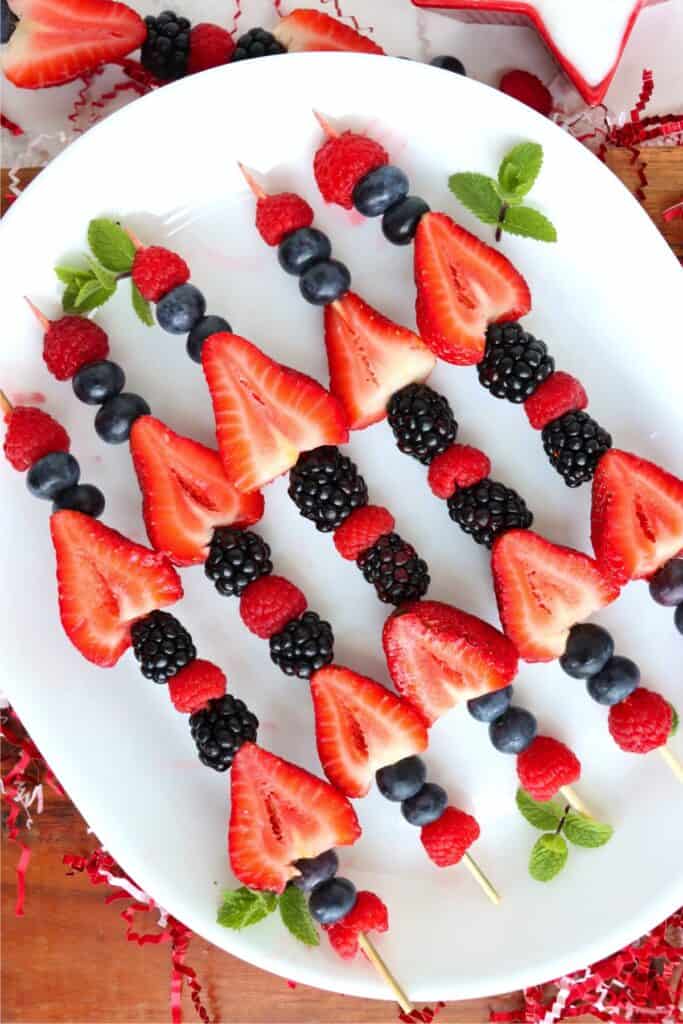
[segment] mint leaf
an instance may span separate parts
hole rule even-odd
[[[601,823],[571,811],[567,816],[564,826],[564,833],[569,841],[578,846],[593,848],[605,845],[611,838],[613,834],[613,829],[610,825]]]
[[[274,893],[262,891],[253,891],[243,886],[235,890],[227,891],[223,894],[223,902],[217,914],[217,923],[227,928],[238,930],[256,924],[274,912],[277,906],[278,898]]]
[[[62,306],[65,313],[72,313],[76,312],[76,300],[81,287],[81,281],[78,279],[74,279],[66,288],[62,296]]]
[[[135,252],[135,248],[130,238],[118,224],[111,220],[104,218],[91,220],[88,229],[88,242],[94,256],[105,269],[115,273],[125,273],[131,270]]]
[[[75,280],[81,278],[86,279],[91,276],[87,267],[76,268],[64,265],[55,267],[55,274],[61,282],[68,286]]]
[[[558,233],[552,223],[540,212],[528,206],[512,206],[507,211],[502,225],[504,230],[517,235],[528,237],[547,242],[556,242]]]
[[[279,901],[279,908],[282,921],[289,931],[301,942],[310,946],[317,946],[320,942],[319,936],[314,924],[303,892],[295,886],[289,885],[281,895]]]
[[[670,705],[672,712],[672,721],[671,728],[669,734],[670,738],[675,736],[677,732],[679,727],[680,721],[679,715],[676,708],[671,703]]]
[[[546,834],[538,838],[532,850],[529,865],[529,873],[535,880],[543,882],[549,881],[553,878],[564,868],[568,855],[568,847],[562,835]]]
[[[472,173],[456,173],[449,177],[448,182],[450,190],[462,204],[483,222],[489,224],[495,224],[498,219],[501,206],[501,199],[498,193],[495,180],[482,174]]]
[[[540,802],[533,799],[521,788],[517,790],[516,801],[518,808],[525,819],[534,827],[541,830],[551,830],[556,828],[562,819],[563,811],[561,807],[553,802]]]
[[[79,289],[74,302],[74,309],[79,313],[89,312],[104,304],[114,293],[114,289],[106,289],[95,279],[91,279],[83,284]]]
[[[525,142],[516,146],[503,158],[498,173],[498,182],[504,198],[513,204],[527,194],[533,185],[541,169],[543,158],[543,151],[540,144],[532,142]]]
[[[93,259],[88,260],[93,275],[105,290],[115,291],[117,280],[115,275],[101,266]]]
[[[101,284],[95,279],[85,280],[80,289],[76,298],[76,306],[81,307],[89,298],[102,290]]]
[[[135,283],[131,279],[131,295],[133,308],[143,324],[150,326],[154,326],[154,320],[149,301],[143,297]]]

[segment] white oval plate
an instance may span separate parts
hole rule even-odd
[[[148,243],[167,243],[187,258],[212,310],[281,360],[326,380],[319,309],[308,307],[253,228],[253,202],[235,165],[238,159],[266,175],[269,190],[295,189],[309,199],[362,296],[400,321],[413,325],[412,252],[385,244],[378,226],[321,204],[312,178],[311,157],[321,137],[310,108],[382,138],[418,193],[490,241],[490,232],[465,213],[447,192],[447,175],[457,169],[494,173],[505,150],[524,138],[543,143],[546,163],[531,198],[559,228],[557,246],[506,236],[502,247],[529,280],[535,307],[528,327],[549,341],[558,365],[586,381],[593,412],[622,445],[681,473],[683,347],[675,336],[682,275],[662,238],[627,191],[588,151],[540,116],[488,87],[420,64],[350,55],[316,54],[255,61],[191,78],[132,104],[91,131],[49,166],[10,211],[0,231],[6,257],[0,300],[4,321],[0,384],[11,393],[44,390],[48,408],[69,428],[84,479],[101,485],[107,496],[106,522],[143,541],[140,501],[126,446],[106,448],[92,431],[93,412],[48,375],[41,359],[40,335],[21,297],[27,293],[51,316],[60,309],[52,266],[67,253],[82,251],[88,219],[105,213],[120,216]],[[492,750],[484,728],[459,709],[435,726],[428,758],[430,776],[447,786],[453,802],[476,813],[483,833],[473,852],[504,895],[499,909],[488,903],[462,866],[440,871],[423,854],[418,835],[377,792],[357,804],[365,835],[342,859],[344,873],[383,896],[391,911],[391,930],[378,945],[413,999],[467,999],[514,989],[581,967],[635,938],[683,903],[681,789],[656,753],[644,758],[620,753],[607,734],[606,711],[588,700],[583,687],[553,665],[521,669],[517,697],[536,712],[542,730],[568,741],[584,761],[580,792],[617,831],[612,842],[600,851],[572,849],[565,873],[545,887],[529,879],[526,863],[536,834],[515,810],[515,761]],[[4,634],[1,684],[51,765],[104,845],[157,901],[207,939],[260,967],[318,987],[382,999],[388,994],[366,963],[343,964],[326,944],[309,951],[290,938],[276,918],[237,935],[214,923],[222,887],[234,885],[226,854],[228,780],[199,766],[184,717],[174,713],[164,689],[143,681],[130,654],[108,673],[86,663],[59,630],[47,512],[3,460],[0,523],[5,538],[1,594]],[[432,567],[432,595],[497,622],[486,552],[460,533],[427,488],[424,467],[398,454],[385,423],[354,436],[350,447],[369,483],[371,499],[394,509],[400,534],[413,542]],[[270,662],[266,645],[242,628],[236,601],[220,601],[197,567],[183,573],[187,595],[177,608],[203,655],[225,666],[232,691],[245,697],[262,721],[259,739],[267,748],[318,772],[308,686],[283,677]],[[461,425],[460,440],[487,448],[496,478],[515,484],[528,499],[541,534],[589,550],[589,487],[571,493],[549,466],[522,410],[489,398],[471,370],[439,365],[433,379],[452,401]],[[341,562],[330,540],[297,515],[281,479],[268,488],[263,533],[272,544],[276,569],[305,587],[310,605],[335,624],[337,660],[387,682],[379,635],[386,613],[353,565]],[[147,396],[154,412],[178,431],[212,442],[212,414],[200,369],[186,358],[183,341],[137,323],[124,288],[97,318],[110,333],[112,356],[125,366],[129,387]],[[639,661],[645,682],[681,702],[681,639],[641,585],[633,585],[600,620],[613,629],[619,649]]]

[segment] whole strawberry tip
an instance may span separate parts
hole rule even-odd
[[[267,194],[259,184],[253,174],[245,165],[238,161],[238,166],[250,189],[254,196],[258,199],[263,199],[267,198]]]
[[[28,297],[24,296],[24,298],[34,315],[45,331],[48,331],[50,327],[50,321]]]

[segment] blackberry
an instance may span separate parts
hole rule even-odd
[[[173,11],[165,11],[157,16],[146,16],[147,35],[141,49],[141,62],[145,68],[161,80],[171,80],[183,77],[187,70],[190,41],[190,21],[186,18],[177,16]]]
[[[232,60],[236,61],[286,53],[286,48],[269,32],[258,26],[243,34],[237,41]]]
[[[206,707],[199,710],[190,715],[189,721],[192,737],[196,744],[200,761],[207,766],[222,772],[230,768],[235,755],[244,742],[256,740],[259,722],[255,715],[249,711],[243,701],[228,694],[222,697],[209,700]]]
[[[316,612],[307,611],[298,618],[291,620],[281,631],[270,637],[270,655],[273,662],[287,675],[295,675],[300,678],[308,678],[316,671],[332,661],[334,640],[332,629],[329,623],[321,619]]]
[[[174,616],[161,610],[155,610],[132,625],[131,632],[134,654],[139,663],[143,675],[157,683],[165,683],[178,672],[196,658],[196,650],[190,634]]]
[[[394,434],[398,448],[403,452],[412,456],[425,465],[430,463],[436,455],[444,451],[455,441],[458,426],[447,399],[426,385],[413,383],[401,389],[391,397],[388,407],[388,422]]]
[[[612,439],[609,433],[584,411],[570,411],[549,423],[543,428],[542,437],[544,449],[552,465],[564,479],[567,486],[576,487],[585,482],[591,480],[600,459],[612,447]]]
[[[475,542],[491,548],[495,539],[509,529],[527,529],[532,525],[533,517],[524,500],[515,490],[489,478],[485,478],[475,484],[464,488],[457,488],[447,502],[450,517],[466,534],[471,535]]]
[[[534,393],[541,383],[547,379],[554,370],[554,360],[548,353],[546,344],[526,331],[516,322],[489,325],[487,332],[487,341],[484,357],[478,365],[479,382],[494,396],[515,403],[522,403]]]
[[[395,533],[389,533],[381,536],[374,545],[363,552],[356,561],[367,582],[373,584],[380,601],[398,606],[405,602],[419,599],[426,593],[430,580],[427,564],[419,558],[414,548]]]
[[[302,516],[313,521],[317,529],[322,532],[331,532],[343,523],[353,510],[367,504],[368,496],[366,483],[352,460],[342,454],[338,448],[333,446],[322,446],[301,455],[291,471],[288,493]]]
[[[250,531],[235,529],[228,527],[218,527],[214,531],[204,568],[206,576],[213,581],[218,592],[224,596],[240,596],[249,584],[260,577],[271,573],[273,567],[270,558],[270,548],[260,536]]]

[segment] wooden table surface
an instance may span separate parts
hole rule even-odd
[[[33,851],[28,880],[25,917],[14,917],[16,848],[3,837],[0,956],[2,961],[1,1019],[8,1024],[102,1024],[150,1022],[165,1024],[169,1019],[169,945],[139,947],[124,940],[125,925],[116,906],[103,904],[109,887],[92,886],[85,875],[68,876],[61,857],[67,852],[86,854],[98,845],[73,805],[47,791],[44,812],[37,817],[28,839]],[[396,1020],[395,1008],[389,1004],[323,993],[300,985],[292,989],[282,979],[253,968],[196,937],[192,940],[186,962],[196,970],[211,1020],[242,1024],[388,1024]],[[660,215],[666,207],[683,199],[683,150],[648,150],[646,207],[679,256],[683,256],[683,220],[664,225]],[[521,1004],[519,993],[495,999],[449,1004],[436,1019],[443,1024],[482,1024],[489,1019],[490,1008],[509,1009]],[[637,176],[627,153],[612,150],[607,162],[632,190],[637,186]],[[187,993],[183,1007],[185,1021],[196,1019]],[[3,170],[0,185],[4,209],[8,187],[7,172]],[[38,172],[30,170],[21,173],[22,187]]]

